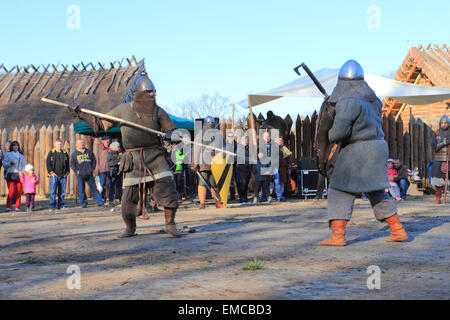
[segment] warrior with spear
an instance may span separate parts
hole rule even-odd
[[[235,153],[199,143],[186,138],[182,138],[166,111],[157,105],[155,95],[156,91],[153,83],[144,71],[136,83],[133,101],[119,105],[108,113],[104,114],[80,107],[77,103],[67,104],[45,98],[40,99],[43,101],[68,108],[72,115],[88,124],[97,136],[100,131],[110,129],[116,123],[121,123],[120,127],[122,139],[122,144],[126,152],[121,161],[120,169],[124,174],[123,185],[125,189],[122,196],[122,216],[126,226],[125,230],[119,237],[131,237],[136,235],[136,216],[145,220],[149,219],[145,209],[146,190],[150,191],[151,196],[159,205],[164,207],[166,232],[175,237],[181,237],[181,233],[176,228],[175,217],[178,206],[178,197],[172,172],[164,155],[162,138],[174,142],[181,141],[231,155],[236,156]]]
[[[126,152],[121,161],[120,168],[124,174],[123,186],[125,187],[122,198],[122,217],[127,229],[119,237],[131,237],[136,235],[136,217],[147,220],[148,216],[145,209],[145,199],[146,191],[149,190],[153,199],[164,208],[166,232],[175,237],[181,237],[181,233],[176,228],[175,217],[178,206],[178,196],[172,174],[164,155],[162,137],[167,140],[178,140],[181,138],[173,132],[176,128],[166,111],[157,105],[155,95],[156,90],[152,82],[144,72],[136,82],[133,101],[119,105],[105,115],[96,116],[94,112],[81,108],[75,103],[68,107],[73,116],[85,122],[97,133],[102,130],[108,130],[117,122],[121,123],[122,144]]]

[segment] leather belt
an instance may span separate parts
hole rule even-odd
[[[379,137],[377,138],[372,138],[364,139],[360,139],[352,141],[347,144],[348,145],[360,142],[370,141],[375,140],[384,140],[383,138]]]
[[[139,151],[147,149],[163,149],[163,147],[159,145],[154,145],[152,146],[146,147],[142,147],[129,149],[125,149],[126,152]]]

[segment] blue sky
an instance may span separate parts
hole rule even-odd
[[[449,22],[450,1],[365,1],[242,1],[136,1],[85,1],[75,0],[41,1],[1,1],[0,8],[2,15],[0,22],[1,55],[0,62],[8,66],[53,63],[76,64],[80,62],[108,62],[135,55],[138,60],[145,57],[147,69],[157,89],[158,103],[169,110],[189,99],[197,99],[203,94],[213,94],[217,92],[233,101],[245,100],[247,94],[265,91],[293,80],[298,76],[291,69],[304,61],[313,71],[325,67],[338,68],[349,58],[357,60],[368,74],[385,75],[397,69],[407,54],[409,47],[427,43],[449,44],[450,26]],[[278,100],[254,109],[255,114],[271,109],[280,114],[306,114],[320,107],[320,99],[289,98]],[[66,22],[72,15],[66,11],[71,4],[80,8],[80,29],[69,29]],[[375,7],[376,12],[368,10]]]

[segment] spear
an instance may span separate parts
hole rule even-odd
[[[137,124],[133,122],[109,115],[83,108],[80,108],[80,111],[86,113],[91,114],[100,118],[123,124],[137,128],[163,137],[163,139],[166,135],[166,133]],[[187,142],[204,148],[221,152],[234,156],[236,156],[236,154],[223,149],[217,148],[203,144],[188,140],[182,140]],[[60,106],[64,107],[68,107],[71,105],[46,98],[41,98],[41,101]]]

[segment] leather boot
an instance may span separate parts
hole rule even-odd
[[[166,232],[177,238],[181,237],[182,235],[176,228],[175,219],[176,209],[174,209],[164,208],[165,218],[165,226]]]
[[[124,222],[125,222],[126,228],[124,232],[118,236],[120,238],[124,238],[136,236],[137,234],[135,233],[136,229],[136,221],[134,217],[129,217],[131,218],[123,218]]]
[[[394,214],[394,215],[390,217],[385,220],[388,224],[390,228],[391,232],[391,236],[390,236],[384,239],[388,242],[399,242],[404,241],[408,239],[408,237],[406,233],[401,224],[397,214]]]
[[[216,208],[224,208],[223,204],[222,204],[219,191],[217,188],[213,188],[213,190],[218,198],[219,198],[219,200],[218,202],[214,196],[213,197],[215,202]]]
[[[434,204],[441,204],[441,198],[443,191],[443,187],[436,187],[435,194],[436,194],[436,198],[434,202]]]
[[[331,222],[331,226],[332,236],[328,239],[317,244],[320,246],[344,246],[346,245],[345,238],[345,229],[348,221],[346,220],[332,220]]]

